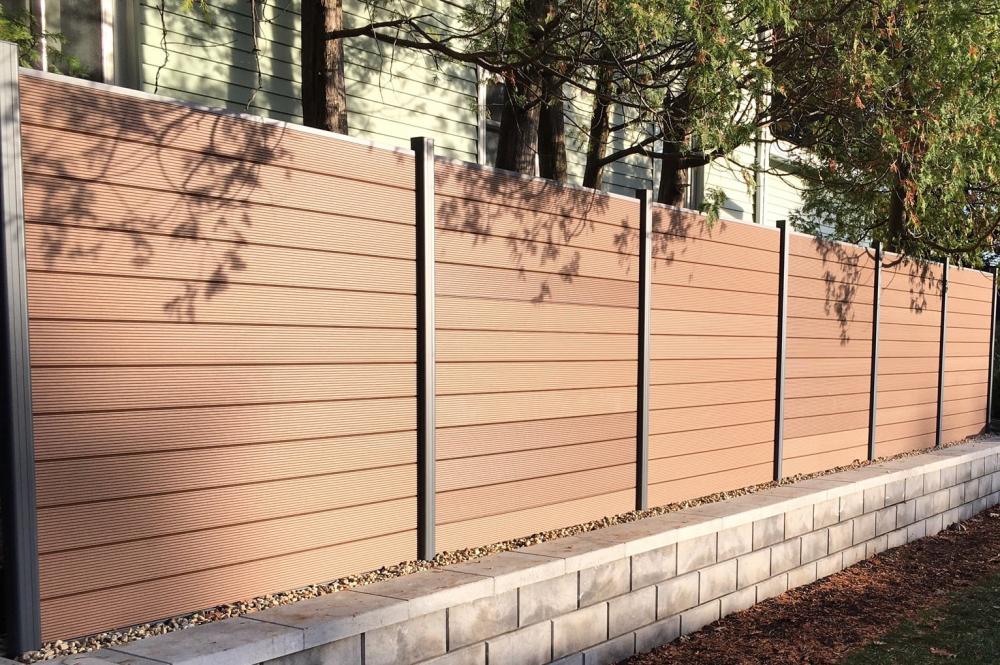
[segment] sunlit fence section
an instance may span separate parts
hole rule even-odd
[[[993,274],[911,260],[865,248],[646,203],[649,198],[625,198],[433,157],[429,140],[415,141],[415,151],[386,149],[329,133],[203,108],[105,86],[10,68],[0,98],[20,103],[0,110],[0,132],[24,151],[0,151],[4,188],[7,355],[11,367],[30,367],[13,387],[32,400],[7,399],[5,417],[24,425],[0,443],[8,480],[19,484],[3,508],[5,524],[27,554],[4,568],[19,616],[13,643],[31,645],[159,619],[318,583],[453,549],[473,547],[866,459],[871,434],[879,457],[954,441],[980,432],[986,424],[994,295]]]

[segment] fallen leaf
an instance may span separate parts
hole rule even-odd
[[[957,655],[945,649],[931,647],[929,652],[933,655],[953,659],[957,657]]]

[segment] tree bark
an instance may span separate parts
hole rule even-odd
[[[328,40],[323,38],[324,33],[343,29],[343,15],[342,0],[303,0],[302,9],[302,58],[303,80],[302,98],[304,125],[343,134],[348,134],[348,116],[344,61],[343,39]]]
[[[682,159],[682,143],[675,141],[665,141],[663,149],[664,156],[661,160],[661,172],[660,183],[657,198],[657,202],[683,208],[685,193],[689,185],[688,180],[688,170]]]
[[[890,201],[887,225],[887,245],[892,248],[900,249],[905,246],[906,204],[907,193],[905,183],[909,175],[909,167],[902,158],[896,161],[895,168],[892,172],[892,184],[890,192]]]
[[[533,95],[528,91],[528,104],[509,83],[502,115],[498,142],[496,164],[497,168],[516,172],[527,175],[535,175],[535,159],[537,151],[538,132],[541,107],[537,93]],[[529,100],[534,97],[534,104]]]
[[[604,157],[610,133],[610,113],[611,105],[610,100],[607,96],[611,91],[611,78],[609,68],[602,68],[598,75],[596,83],[596,93],[589,126],[586,159],[583,181],[583,186],[598,189],[602,188],[605,165],[602,161]]]
[[[539,176],[559,182],[567,182],[567,169],[564,103],[560,81],[555,77],[549,77],[545,83],[545,97],[540,113],[538,138]]]

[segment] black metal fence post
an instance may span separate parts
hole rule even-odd
[[[937,396],[937,406],[935,440],[935,447],[940,447],[942,443],[944,379],[946,348],[947,308],[948,282],[950,262],[950,258],[946,258],[943,264],[941,291],[941,314],[940,321]]]
[[[992,283],[991,306],[991,315],[989,339],[989,352],[987,386],[987,395],[986,418],[985,428],[987,432],[991,432],[992,417],[993,389],[995,366],[995,347],[997,304],[998,270],[998,266],[992,266],[990,270],[993,276]]]
[[[651,297],[652,240],[652,190],[640,189],[635,192],[639,202],[639,260],[638,283],[638,341],[637,370],[637,419],[636,442],[636,509],[643,510],[648,507],[649,412],[650,331]]]
[[[411,146],[415,154],[416,244],[416,333],[417,355],[417,554],[419,559],[432,559],[436,553],[435,536],[436,466],[436,433],[435,284],[435,257],[434,142],[431,138],[416,137],[411,139]]]
[[[870,376],[870,390],[868,436],[868,460],[874,460],[876,455],[877,405],[878,373],[879,335],[882,261],[882,243],[875,241],[873,245],[875,265],[873,279],[874,283],[873,292]]]
[[[779,282],[778,286],[776,372],[774,423],[774,457],[773,474],[774,480],[780,480],[782,476],[783,457],[786,345],[788,276],[789,266],[789,223],[785,220],[778,220],[777,225],[780,232],[779,251]]]
[[[40,601],[38,571],[36,497],[31,397],[31,383],[29,346],[19,110],[18,51],[14,44],[0,41],[0,190],[3,228],[0,237],[3,266],[0,310],[3,316],[0,335],[2,342],[2,381],[0,385],[3,430],[0,436],[0,482],[2,486],[4,603],[7,626],[7,650],[14,655],[39,648],[41,643]]]

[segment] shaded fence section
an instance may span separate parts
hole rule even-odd
[[[775,229],[721,222],[710,226],[702,216],[657,206],[653,210],[653,244],[650,399],[650,505],[656,505],[771,480],[773,458],[777,292],[778,288],[778,233]]]
[[[415,554],[413,157],[230,116],[199,112],[95,88],[24,75],[21,82],[28,276],[38,493],[38,523],[43,635],[48,638],[92,632],[285,589],[412,558]]]
[[[417,557],[418,538],[428,552],[483,545],[632,510],[644,496],[657,505],[770,480],[777,467],[789,476],[866,458],[872,400],[872,341],[878,340],[875,455],[933,446],[940,412],[944,442],[979,432],[985,423],[993,283],[986,273],[952,268],[943,375],[939,371],[944,276],[942,268],[884,255],[879,327],[873,326],[875,252],[862,248],[652,205],[649,257],[640,254],[640,201],[443,160],[421,159],[434,178],[419,178],[413,151],[383,149],[320,132],[202,109],[61,77],[21,73],[21,122],[4,113],[0,121],[23,136],[24,224],[15,213],[7,234],[24,234],[28,269],[5,257],[5,268],[27,278],[31,355],[7,340],[8,362],[31,362],[37,505],[16,498],[3,511],[37,520],[39,568],[4,565],[22,589],[41,588],[11,600],[16,611],[40,618],[41,632],[21,621],[14,644],[28,645],[161,618],[361,572]],[[649,335],[640,333],[641,273],[651,276]],[[782,457],[776,460],[775,414],[784,409]],[[421,298],[416,285],[431,273],[435,297]],[[637,407],[649,390],[648,439]],[[420,339],[437,341],[418,352],[417,322],[429,322]],[[427,422],[418,438],[418,404],[427,405]],[[779,302],[788,322],[779,345]],[[435,184],[418,197],[417,181]]]
[[[437,438],[437,539],[441,550],[480,545],[630,510],[634,506],[637,354],[638,201],[441,161],[437,166]]]

